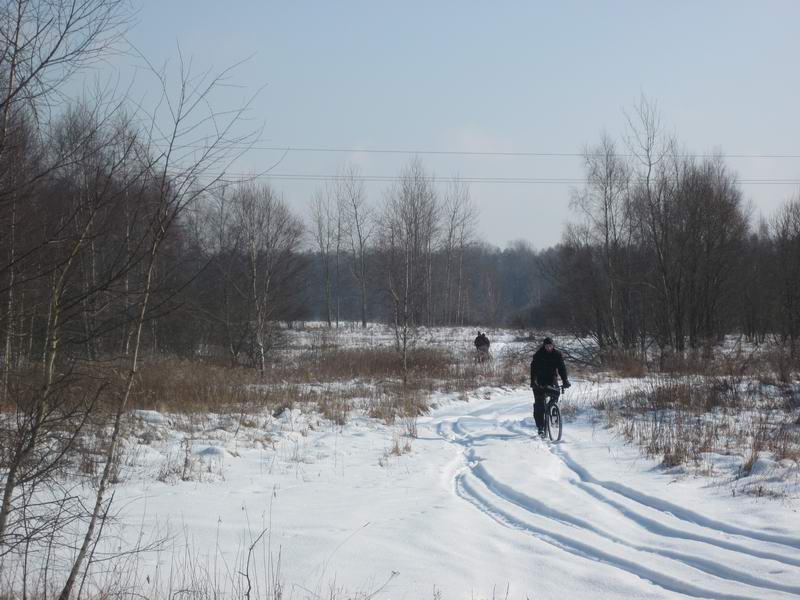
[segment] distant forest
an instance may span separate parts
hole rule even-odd
[[[770,221],[753,223],[736,179],[721,157],[694,157],[680,150],[675,140],[660,139],[651,105],[641,104],[637,153],[622,152],[608,135],[585,150],[586,185],[573,196],[577,220],[567,227],[558,246],[538,251],[522,240],[502,250],[481,241],[475,228],[478,216],[466,185],[453,182],[443,191],[419,159],[412,159],[380,202],[366,196],[360,173],[351,167],[310,199],[312,218],[304,223],[269,184],[204,178],[203,163],[169,163],[131,119],[97,112],[95,106],[75,105],[44,129],[27,107],[6,101],[7,118],[0,137],[1,275],[0,348],[5,379],[21,365],[48,364],[51,351],[70,361],[129,354],[136,335],[144,352],[226,357],[233,363],[265,364],[280,324],[316,319],[328,323],[382,321],[407,334],[417,326],[456,325],[554,328],[594,339],[598,345],[637,355],[654,346],[676,352],[712,346],[726,333],[740,332],[757,342],[772,334],[795,352],[800,334],[800,202],[791,199]]]

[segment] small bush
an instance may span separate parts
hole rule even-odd
[[[401,385],[384,387],[380,394],[370,404],[368,408],[368,415],[372,418],[380,419],[388,424],[394,423],[397,418],[414,418],[425,413],[429,408],[426,401],[427,395],[420,390],[411,388],[405,388]]]
[[[347,417],[351,409],[351,402],[347,399],[330,391],[327,393],[323,393],[317,401],[317,406],[324,417],[330,421],[338,425],[343,425],[347,422]]]

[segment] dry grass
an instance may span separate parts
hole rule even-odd
[[[383,387],[380,394],[367,406],[367,414],[372,418],[378,419],[391,424],[398,418],[416,417],[426,412],[429,408],[427,402],[427,395],[423,390],[406,387],[399,384]]]
[[[131,403],[131,407],[179,414],[200,413],[254,412],[267,409],[274,415],[295,407],[313,407],[334,423],[344,424],[353,408],[364,406],[369,415],[389,423],[400,417],[422,414],[428,410],[427,398],[434,391],[468,391],[487,385],[505,385],[525,381],[527,366],[502,356],[487,363],[478,363],[470,353],[458,354],[444,348],[415,348],[409,353],[407,380],[403,383],[402,362],[393,348],[337,348],[328,341],[312,348],[290,363],[273,364],[262,379],[257,370],[170,359],[151,360],[142,365]]]
[[[758,378],[762,383],[781,384],[789,384],[800,379],[800,356],[792,356],[790,350],[778,344],[745,349],[739,347],[724,351],[719,348],[692,350],[682,354],[663,354],[652,367],[659,372],[675,375],[697,375]]]
[[[595,349],[591,352],[590,361],[595,368],[622,378],[637,378],[655,373],[686,377],[696,375],[719,377],[747,377],[757,379],[763,383],[787,385],[800,380],[800,354],[792,355],[790,348],[777,343],[754,346],[737,344],[732,347],[707,347],[677,352],[664,351],[659,353],[651,354],[646,361],[637,353],[613,348]]]
[[[197,412],[225,412],[231,407],[242,406],[263,407],[272,404],[281,404],[277,398],[268,398],[261,390],[249,384],[255,383],[253,371],[241,368],[228,368],[205,363],[171,359],[150,360],[141,366],[131,400],[131,405],[136,408],[174,413]]]
[[[762,452],[770,453],[776,460],[788,459],[800,463],[800,426],[797,422],[798,410],[773,388],[750,379],[718,376],[710,377],[663,375],[651,379],[647,384],[603,404],[607,419],[630,442],[637,444],[650,457],[661,458],[664,467],[688,464],[702,465],[705,453],[738,454],[743,457],[742,475],[748,474]]]
[[[596,358],[603,370],[610,371],[623,378],[636,378],[643,377],[647,372],[647,363],[639,357],[626,352],[614,349],[608,349],[598,353]]]
[[[760,353],[753,363],[753,374],[759,377],[763,382],[787,385],[800,380],[800,356],[792,356],[790,352],[784,348],[773,348]]]
[[[678,354],[663,354],[653,366],[657,371],[650,375],[646,384],[601,404],[608,422],[616,427],[627,440],[636,444],[650,457],[660,458],[665,467],[686,464],[702,465],[705,453],[734,454],[742,457],[741,475],[748,475],[762,453],[769,453],[777,460],[786,459],[800,463],[800,401],[796,383],[800,378],[800,361],[786,349],[776,345],[770,348],[737,348],[733,350],[707,349]],[[624,357],[612,353],[603,365],[619,376],[645,375]]]
[[[397,379],[403,376],[402,365],[398,354],[394,349],[382,347],[372,348],[332,348],[326,345],[304,352],[295,363],[274,365],[269,377],[297,383],[379,379]],[[416,348],[408,352],[408,379],[441,377],[447,375],[455,361],[453,354],[446,349],[426,348]]]

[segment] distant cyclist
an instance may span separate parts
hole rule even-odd
[[[478,331],[478,334],[474,341],[474,345],[476,349],[480,352],[484,353],[488,353],[490,346],[490,341],[484,332]]]
[[[540,437],[545,435],[545,408],[548,397],[552,397],[557,400],[560,394],[557,385],[557,375],[561,377],[562,387],[567,388],[571,385],[568,380],[566,366],[561,352],[555,348],[553,338],[545,337],[541,346],[533,355],[530,366],[531,376],[531,386],[534,396],[534,417]]]

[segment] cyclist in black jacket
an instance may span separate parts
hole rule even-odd
[[[534,396],[534,417],[539,435],[545,435],[545,408],[548,396],[553,397],[557,400],[560,393],[557,387],[557,375],[561,377],[562,387],[567,388],[571,385],[568,380],[565,362],[560,351],[556,349],[552,338],[546,337],[543,341],[542,345],[533,355],[530,366],[531,374],[531,386]]]
[[[490,345],[490,341],[484,332],[478,331],[478,334],[474,341],[474,345],[479,352],[488,352]]]

